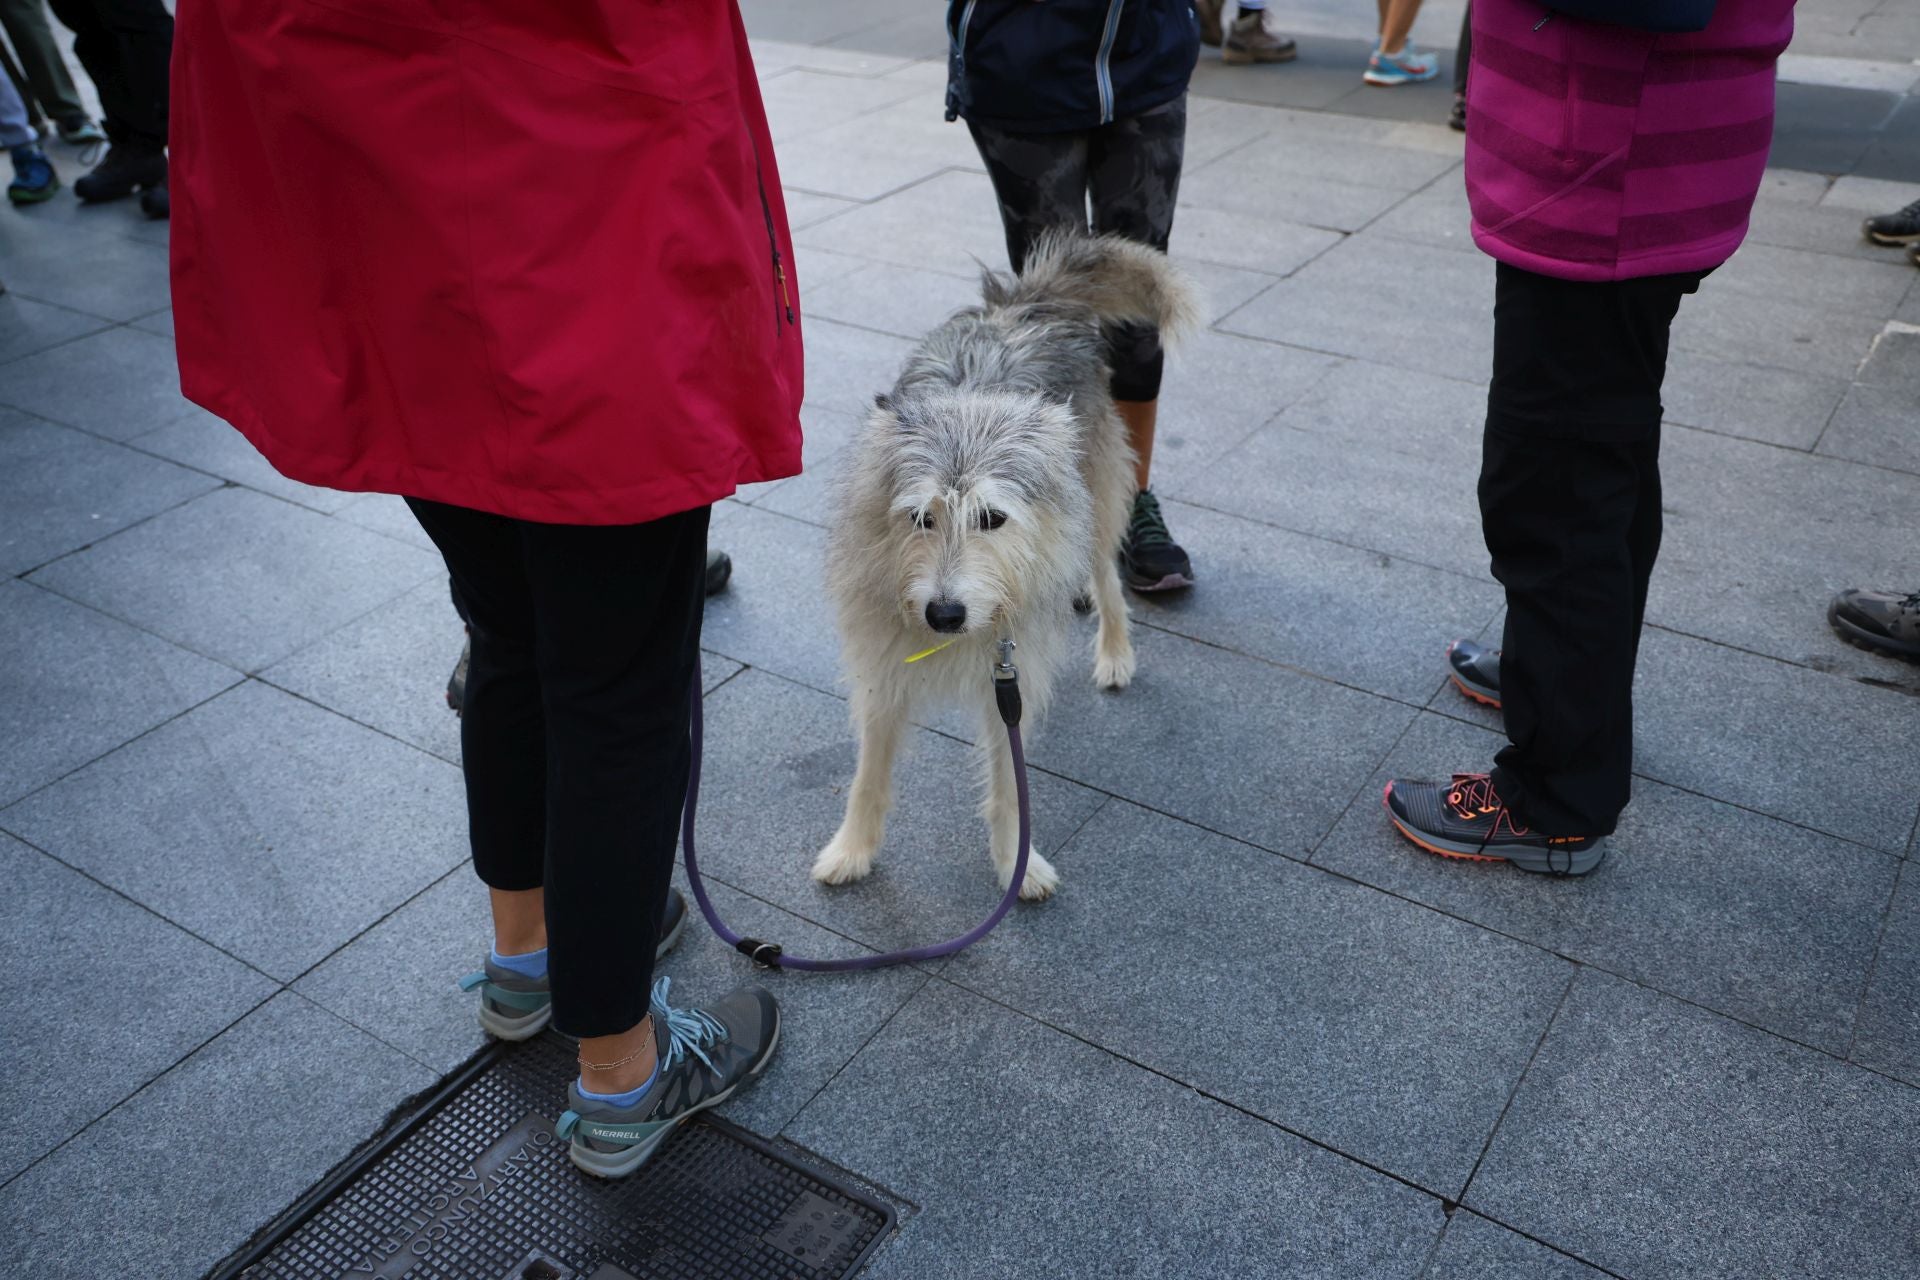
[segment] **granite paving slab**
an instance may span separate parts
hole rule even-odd
[[[1872,259],[1854,259],[1749,241],[1712,274],[1708,288],[1738,292],[1760,300],[1790,298],[1796,303],[1855,316],[1890,317],[1911,284],[1911,266],[1892,254]]]
[[[1459,1210],[1450,1216],[1446,1230],[1421,1280],[1603,1280],[1607,1274],[1472,1213]]]
[[[1363,361],[1350,361],[1333,369],[1269,425],[1250,436],[1212,466],[1177,485],[1177,496],[1187,501],[1478,578],[1488,571],[1476,492],[1486,399],[1483,386]]]
[[[1086,667],[1062,673],[1045,730],[1029,735],[1028,759],[1042,768],[1274,851],[1302,858],[1330,829],[1354,792],[1416,714],[1408,707],[1164,632],[1139,628],[1134,632],[1140,670],[1131,686],[1117,694],[1095,688]],[[1083,626],[1091,649],[1092,622]]]
[[[244,486],[323,513],[333,513],[362,498],[362,494],[306,484],[284,476],[236,429],[212,415],[198,412],[137,437],[132,444],[140,450],[172,460]]]
[[[771,134],[778,150],[791,141],[886,108],[923,92],[918,85],[874,77],[823,72],[798,66],[770,75],[761,73],[760,86]]]
[[[1493,260],[1395,240],[1384,250],[1371,235],[1350,237],[1221,323],[1228,331],[1309,348],[1360,357],[1449,378],[1484,379],[1491,373]],[[1424,298],[1419,308],[1405,306],[1402,287],[1408,278],[1420,280]]]
[[[1678,428],[1667,429],[1661,446],[1666,534],[1650,587],[1649,620],[1676,630],[1791,661],[1855,676],[1899,680],[1913,669],[1850,648],[1831,633],[1824,613],[1833,592],[1855,584],[1907,584],[1920,557],[1920,489],[1908,475]]]
[[[465,803],[455,767],[278,690],[249,681],[6,809],[5,828],[283,982],[291,980],[466,858]]]
[[[1171,258],[1193,283],[1198,293],[1206,326],[1211,326],[1275,283],[1279,276],[1265,271],[1223,265],[1173,253]],[[1202,330],[1210,336],[1223,336]]]
[[[168,306],[130,322],[133,328],[165,336],[171,338],[175,333],[172,307]]]
[[[25,582],[0,580],[0,728],[0,806],[5,806],[220,692],[241,679],[237,672]]]
[[[136,329],[115,326],[12,362],[0,387],[0,403],[115,440],[127,440],[184,419],[215,420],[180,394],[174,345],[170,339]]]
[[[717,654],[829,692],[842,692],[839,645],[825,588],[824,529],[735,502],[715,506],[710,536],[711,545],[727,548],[734,561],[734,577],[727,592],[711,600],[705,611],[702,646]]]
[[[1920,1166],[1912,1158],[1910,1138],[1920,1120],[1920,1091],[1620,980],[1585,970],[1549,1033],[1464,1200],[1466,1205],[1610,1271],[1644,1280],[1788,1276],[1897,1276],[1911,1272],[1920,1224]]]
[[[985,1001],[937,983],[914,999],[786,1130],[786,1137],[911,1199],[919,1208],[869,1270],[876,1280],[1079,1275],[1110,1266],[1138,1275],[1286,1276],[1293,1279],[1414,1276],[1442,1221],[1438,1202],[1171,1082]]]
[[[438,550],[401,497],[389,494],[371,493],[356,496],[354,500],[332,513],[337,519],[386,535],[438,556]]]
[[[872,201],[950,169],[985,173],[966,125],[944,120],[944,88],[903,76],[890,76],[880,83],[895,85],[908,95],[878,112],[827,127],[781,146],[778,161],[784,184],[843,200]]]
[[[1920,402],[1920,327],[1890,322],[1875,336],[1870,351],[1857,372],[1857,381],[1864,386],[1903,392]]]
[[[1006,264],[1006,242],[991,185],[984,173],[943,169],[923,179],[795,233],[798,244],[875,260],[969,277],[975,277],[982,265],[999,268]],[[834,189],[783,169],[783,178],[795,186],[868,200],[874,194]],[[856,164],[857,156],[833,162]]]
[[[1813,449],[1849,389],[1848,380],[1728,361],[1698,352],[1675,352],[1662,393],[1665,421],[1799,450]]]
[[[1397,835],[1381,808],[1381,791],[1390,778],[1428,779],[1485,769],[1506,737],[1428,713],[1416,722],[1312,859],[1315,864],[1580,961],[1599,966],[1835,1053],[1844,1053],[1898,860],[1641,778],[1600,868],[1578,880],[1530,875],[1504,865],[1468,863],[1427,854]]]
[[[875,262],[813,289],[805,298],[813,315],[868,329],[878,329],[915,341],[963,308],[980,305],[981,295],[977,282],[951,275]]]
[[[1920,1087],[1920,872],[1910,858],[1886,920],[1850,1057],[1860,1063]]]
[[[1200,475],[1276,415],[1308,394],[1339,362],[1336,358],[1211,331],[1202,331],[1175,345],[1167,356],[1159,405],[1152,474],[1154,488],[1161,493],[1178,492],[1186,482]]]
[[[1476,254],[1480,252],[1471,237],[1471,219],[1464,182],[1449,179],[1432,182],[1396,204],[1368,226],[1370,234]]]
[[[697,842],[702,869],[727,884],[841,935],[829,955],[924,945],[964,933],[996,907],[1003,890],[990,862],[971,747],[923,729],[910,729],[894,774],[894,805],[880,853],[868,879],[846,886],[823,886],[810,878],[811,864],[839,827],[858,749],[844,701],[749,670],[708,698]],[[1085,787],[1034,770],[1030,776],[1035,847],[1047,854],[1064,845],[1104,800]],[[1018,912],[1045,914],[1048,904],[1026,904]]]
[[[1165,507],[1171,525],[1204,570],[1203,590],[1135,598],[1131,609],[1140,622],[1416,705],[1429,699],[1448,643],[1459,636],[1477,634],[1499,610],[1504,595],[1497,585],[1171,501]],[[1380,627],[1380,618],[1400,617],[1395,626]]]
[[[1920,738],[1920,699],[1656,629],[1643,634],[1635,683],[1636,769],[1648,776],[1897,854],[1903,851],[1920,807],[1920,753],[1911,748]]]
[[[0,1234],[33,1261],[32,1272],[49,1280],[97,1280],[105,1276],[190,1277],[207,1271],[377,1129],[395,1103],[434,1082],[432,1073],[293,993],[283,992],[0,1191]],[[102,1213],[111,1212],[111,1225],[103,1230]]]
[[[1385,146],[1303,129],[1284,127],[1267,131],[1214,161],[1183,171],[1179,196],[1188,204],[1344,231],[1356,231],[1381,215],[1399,201],[1457,167],[1461,158],[1428,150]]]
[[[742,6],[749,32],[749,44],[757,74],[763,79],[792,66],[850,76],[881,76],[911,64],[909,60],[893,56],[878,56],[864,51],[832,48],[790,37],[781,39],[763,38],[761,32],[773,30],[767,23],[778,22],[782,31],[792,30],[792,20],[816,17],[833,30],[815,33],[817,39],[845,33],[848,28],[842,15],[848,6],[845,2],[808,13],[793,12],[791,6],[780,6],[776,0],[747,0]],[[861,0],[871,5],[875,0]]]
[[[245,488],[218,489],[37,571],[30,580],[242,670],[261,669],[444,570],[438,556]]]
[[[1337,231],[1252,214],[1199,206],[1182,200],[1176,212],[1171,244],[1180,255],[1245,270],[1254,270],[1282,276],[1294,273],[1337,245],[1342,235]],[[1223,320],[1229,330],[1236,327]]]
[[[1758,298],[1741,290],[1719,287],[1711,276],[1696,294],[1683,300],[1672,328],[1673,354],[1696,351],[1728,361],[1835,379],[1851,379],[1879,332],[1886,316],[1860,311],[1837,312],[1786,297]]]
[[[146,315],[170,303],[168,255],[165,247],[119,234],[79,236],[67,251],[14,253],[7,254],[5,284],[9,292],[120,323]],[[80,217],[106,210],[79,210]]]
[[[6,364],[107,327],[109,323],[97,317],[8,292],[0,295],[0,364]]]
[[[77,431],[0,408],[0,575],[18,575],[218,486],[218,481]]]
[[[809,405],[832,412],[832,422],[847,432],[866,414],[876,394],[891,388],[914,344],[903,337],[814,317],[806,324],[806,399]],[[828,419],[824,416],[805,419],[816,432]]]
[[[790,228],[798,230],[850,209],[855,202],[838,197],[823,195],[788,186],[782,191]]]
[[[0,860],[12,919],[33,924],[0,937],[0,1013],[10,1046],[0,1083],[0,1104],[10,1121],[0,1133],[0,1184],[5,1182],[275,992],[278,984],[8,835],[0,835]],[[75,1080],[75,1063],[87,1063],[84,1085]]]
[[[1572,966],[1536,949],[1353,883],[1116,801],[1097,813],[1059,854],[1070,887],[1046,913],[1022,913],[987,945],[954,958],[943,977],[1444,1197],[1459,1193],[1572,976]],[[1061,981],[1074,971],[1099,976],[1093,981]]]

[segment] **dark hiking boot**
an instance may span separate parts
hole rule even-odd
[[[1156,592],[1190,587],[1194,581],[1194,573],[1188,554],[1171,538],[1157,499],[1150,490],[1141,490],[1136,496],[1130,521],[1120,555],[1122,574],[1128,586],[1139,592]]]
[[[681,1121],[726,1101],[763,1071],[776,1050],[780,1029],[779,1009],[773,995],[758,986],[743,986],[706,1008],[674,1009],[667,1004],[671,979],[662,977],[653,984],[651,1011],[658,1058],[657,1072],[642,1098],[629,1107],[583,1096],[577,1080],[568,1085],[568,1109],[555,1125],[555,1136],[570,1141],[569,1159],[586,1173],[605,1178],[624,1177],[641,1167]]]
[[[1920,591],[1905,595],[1852,588],[1841,591],[1833,598],[1828,611],[1828,622],[1842,638],[1855,645],[1882,654],[1920,661]]]
[[[449,707],[457,716],[463,712],[464,698],[471,653],[471,641],[470,636],[463,644],[463,648],[447,684],[446,691],[446,699]]]
[[[730,580],[733,567],[730,557],[726,552],[715,549],[709,549],[706,556],[705,579],[705,594],[710,597],[724,591]]]
[[[167,179],[167,160],[164,152],[150,149],[136,149],[123,144],[110,147],[106,156],[94,169],[74,182],[74,191],[81,200],[92,203],[123,199],[142,189],[163,186]]]
[[[146,217],[152,220],[168,220],[170,216],[170,197],[167,185],[163,184],[147,188],[140,193],[139,204]]]
[[[1450,678],[1463,695],[1476,701],[1495,708],[1501,707],[1500,676],[1500,653],[1469,639],[1460,639],[1451,643],[1446,651]]]
[[[1866,219],[1863,225],[1863,234],[1869,240],[1877,244],[1893,246],[1920,244],[1920,200],[1916,200],[1898,211]]]
[[[1388,783],[1382,800],[1397,831],[1422,849],[1444,856],[1472,860],[1510,862],[1524,871],[1546,874],[1583,875],[1597,867],[1606,854],[1598,838],[1551,836],[1527,828],[1501,801],[1488,774],[1454,774],[1451,783],[1397,780]]]

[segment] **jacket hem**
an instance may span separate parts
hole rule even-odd
[[[1470,229],[1475,244],[1483,252],[1500,262],[1542,275],[1571,281],[1607,282],[1715,269],[1729,259],[1745,239],[1746,227],[1713,240],[1688,247],[1635,255],[1621,255],[1610,261],[1578,261],[1553,258],[1520,248],[1475,222]]]

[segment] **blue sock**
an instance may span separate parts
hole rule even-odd
[[[575,1085],[582,1099],[605,1103],[624,1108],[632,1107],[645,1097],[659,1076],[659,1065],[657,1061],[652,1073],[642,1085],[626,1092],[611,1094],[596,1093],[585,1088],[583,1084]]]
[[[548,951],[546,947],[528,953],[502,956],[496,949],[490,949],[491,962],[521,976],[534,979],[545,977],[548,971]]]

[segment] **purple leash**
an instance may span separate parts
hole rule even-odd
[[[703,751],[703,699],[697,678],[692,685],[690,722],[691,760],[682,824],[682,840],[688,879],[700,911],[717,936],[762,967],[814,972],[864,971],[952,955],[974,944],[993,930],[1018,900],[1029,858],[1031,827],[1028,782],[1020,731],[1021,705],[1017,670],[1011,661],[1012,640],[1001,640],[1001,661],[992,668],[996,702],[1006,728],[1015,773],[1019,824],[1019,851],[1007,891],[993,912],[967,933],[937,944],[874,955],[842,959],[814,959],[785,954],[779,944],[737,934],[720,918],[708,895],[697,862],[695,826]]]

